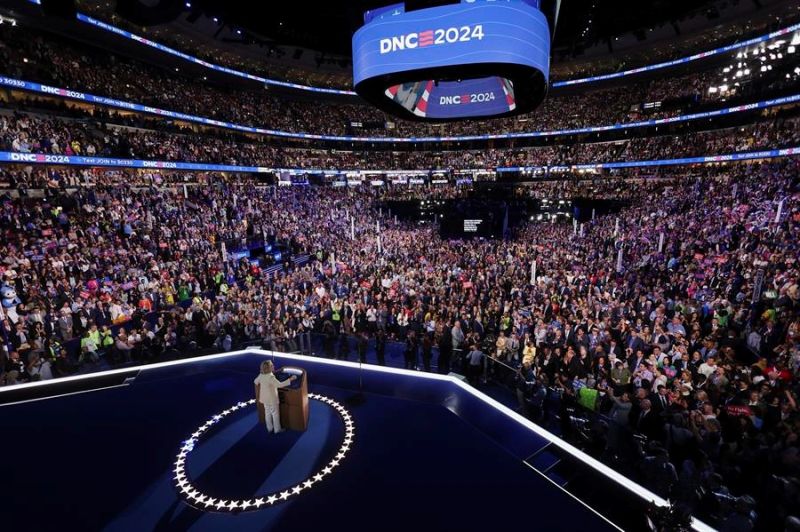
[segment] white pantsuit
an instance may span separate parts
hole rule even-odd
[[[276,433],[281,431],[278,388],[289,386],[291,380],[280,381],[271,373],[263,373],[258,375],[253,383],[258,386],[258,396],[257,401],[264,410],[265,421],[268,432],[274,432]]]

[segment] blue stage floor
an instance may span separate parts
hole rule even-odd
[[[612,526],[464,420],[443,406],[367,393],[364,401],[348,407],[356,424],[354,446],[333,473],[307,491],[271,508],[236,514],[200,511],[181,501],[172,482],[172,466],[182,441],[214,414],[251,396],[256,369],[245,373],[241,364],[219,362],[145,372],[130,385],[15,405],[0,406],[5,455],[0,493],[6,530],[238,530],[483,530],[524,527],[539,530],[613,530]],[[252,405],[223,419],[195,449],[187,462],[187,471],[198,489],[228,498],[257,496],[301,481],[333,457],[343,437],[344,424],[331,407],[312,400],[310,428],[305,433],[268,434],[258,422]],[[310,390],[346,404],[354,391],[320,385],[310,374]],[[531,448],[539,446],[533,436]]]

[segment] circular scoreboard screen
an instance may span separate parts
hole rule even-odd
[[[353,36],[354,85],[357,93],[380,108],[406,118],[440,121],[470,118],[503,116],[528,112],[538,105],[546,93],[549,72],[550,32],[547,19],[539,9],[539,0],[462,0],[458,3],[407,12],[403,3],[365,12],[365,23]]]

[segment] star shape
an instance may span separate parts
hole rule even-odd
[[[238,501],[233,500],[229,502],[228,508],[232,510],[238,508],[239,506],[239,505]]]
[[[323,472],[325,474],[329,474],[331,472],[332,468],[329,466],[325,468],[324,467]]]
[[[259,498],[254,501],[254,505],[257,507],[260,507],[265,504],[265,502],[263,498]]]
[[[216,504],[217,509],[222,509],[226,507],[229,501],[221,500]]]
[[[209,498],[205,495],[200,494],[200,495],[195,498],[195,501],[198,503],[203,503]]]
[[[298,494],[302,491],[302,487],[298,485],[298,486],[293,487],[292,492],[294,495]]]
[[[275,495],[270,495],[267,500],[267,504],[273,504],[277,501],[278,497]]]
[[[289,498],[290,494],[289,490],[285,491],[280,494],[280,498],[285,501],[286,500]]]
[[[304,489],[308,489],[309,488],[313,485],[314,481],[312,480],[306,480],[303,484]]]
[[[317,482],[321,481],[324,475],[325,474],[318,474],[313,477],[313,479],[316,483]]]
[[[208,507],[214,506],[217,499],[213,498],[209,498],[205,503],[205,506]]]

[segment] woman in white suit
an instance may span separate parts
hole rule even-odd
[[[279,401],[278,388],[282,388],[287,386],[298,377],[292,375],[288,380],[280,381],[273,375],[274,366],[272,361],[266,360],[261,363],[260,369],[261,373],[254,379],[256,400],[259,411],[259,417],[264,416],[268,432],[278,433],[283,431],[280,424]]]

